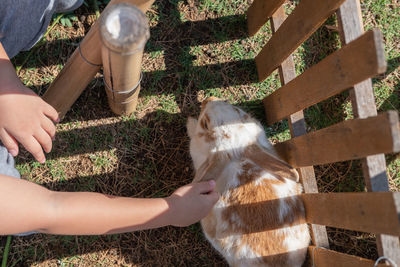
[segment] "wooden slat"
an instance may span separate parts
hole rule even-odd
[[[288,163],[294,167],[298,167],[323,164],[335,162],[362,158],[368,155],[372,155],[380,153],[393,153],[400,151],[400,141],[398,115],[396,111],[388,111],[377,116],[364,119],[360,119],[348,120],[326,128],[297,137],[275,145],[277,152],[283,156]]]
[[[339,31],[342,44],[347,44],[361,35],[364,31],[362,20],[360,4],[359,0],[346,0],[341,6],[337,13],[339,25]],[[362,168],[366,186],[368,191],[389,191],[388,176],[387,178],[385,158],[382,153],[377,155],[369,156],[361,160],[362,164]],[[353,112],[356,118],[364,118],[376,115],[376,109],[371,79],[366,80],[357,84],[350,91],[350,98],[352,102]],[[389,257],[400,266],[400,242],[398,236],[382,235],[376,235],[377,247],[379,255]]]
[[[339,93],[368,78],[384,72],[386,69],[386,63],[382,41],[382,34],[377,28],[366,33],[362,36],[327,57],[284,86],[280,88],[263,100],[268,124],[271,124],[283,119],[289,115],[319,102]]]
[[[359,257],[338,252],[324,248],[314,246],[310,246],[308,250],[310,260],[313,265],[311,266],[320,267],[332,267],[336,266],[341,267],[374,267],[375,261]],[[386,264],[382,263],[375,266],[382,267],[387,266]]]
[[[259,80],[261,81],[268,77],[300,44],[304,41],[332,14],[336,11],[344,0],[302,0],[295,9],[288,17],[276,33],[274,34],[255,59],[257,67]]]
[[[372,233],[380,233],[400,236],[400,193],[386,192],[357,192],[355,193],[328,193],[306,194],[302,195],[306,212],[306,221],[310,223],[357,231]]]
[[[300,180],[303,186],[305,193],[318,193],[318,189],[315,176],[314,168],[311,166],[306,166],[298,169]],[[296,112],[298,113],[290,115],[288,119],[291,135],[293,137],[294,137],[306,134],[306,128],[303,111]],[[279,67],[280,80],[282,85],[284,85],[288,83],[296,77],[296,73],[292,55],[290,55]],[[311,231],[312,243],[317,246],[322,247],[329,248],[329,243],[325,226],[322,225],[310,224]],[[275,33],[285,19],[285,12],[282,5],[272,16],[271,21],[272,32]]]
[[[360,3],[358,0],[346,0],[340,7],[337,11],[337,14],[339,26],[341,42],[344,44],[346,44],[356,39],[364,33],[364,28],[362,20],[362,16],[361,12]]]
[[[286,0],[271,0],[267,1],[263,0],[254,0],[254,1],[247,11],[247,23],[249,35],[252,36],[257,33],[257,32],[268,20],[275,12]]]

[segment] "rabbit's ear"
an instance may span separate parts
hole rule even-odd
[[[192,117],[188,117],[187,124],[186,126],[187,128],[188,135],[191,139],[195,134],[196,127],[198,122],[197,119],[196,119]]]
[[[220,176],[222,172],[225,168],[229,161],[228,157],[223,156],[217,154],[219,153],[215,153],[211,158],[207,158],[207,159],[199,168],[196,172],[193,182],[198,182],[202,181],[215,180]]]
[[[201,105],[201,109],[203,110],[207,104],[208,102],[213,101],[220,101],[220,99],[216,97],[212,96],[210,97],[209,97],[202,101]]]
[[[258,165],[263,168],[273,173],[281,178],[286,178],[291,179],[297,182],[299,181],[299,175],[295,168],[291,166],[286,162],[275,155],[270,153],[266,150],[261,147],[257,144],[253,144],[246,148],[244,155]]]

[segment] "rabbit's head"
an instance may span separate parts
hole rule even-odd
[[[210,97],[203,101],[201,105],[201,111],[198,119],[189,118],[187,125],[188,132],[191,142],[190,148],[196,170],[203,161],[211,154],[215,152],[223,152],[229,154],[239,152],[240,148],[254,142],[258,134],[262,129],[258,123],[242,110],[226,102],[214,97]]]
[[[206,172],[214,174],[228,162],[235,159],[239,159],[245,157],[250,159],[263,167],[283,176],[297,180],[298,176],[297,172],[292,167],[282,160],[279,157],[265,135],[264,130],[260,123],[242,110],[226,102],[214,97],[210,97],[203,101],[201,105],[201,111],[198,119],[189,117],[187,125],[188,133],[191,140],[190,145],[190,151],[197,174],[199,169],[203,169],[204,174]]]
[[[198,119],[198,126],[197,131],[205,133],[218,133],[216,134],[212,134],[208,140],[208,141],[212,141],[219,138],[218,132],[226,132],[227,129],[238,127],[242,129],[246,124],[251,124],[255,123],[258,124],[258,122],[251,117],[247,113],[223,100],[219,99],[215,97],[210,97],[201,102],[201,112]]]
[[[188,132],[191,139],[198,139],[202,146],[209,144],[214,150],[217,149],[224,150],[233,148],[229,146],[243,145],[247,142],[253,143],[262,130],[261,125],[249,115],[240,109],[230,104],[215,97],[209,97],[201,103],[201,111],[198,119],[189,118],[188,123]],[[228,147],[222,147],[227,145]]]

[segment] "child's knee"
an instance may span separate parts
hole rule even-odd
[[[61,13],[68,12],[74,10],[82,5],[83,1],[84,0],[59,0],[55,11],[57,13]]]

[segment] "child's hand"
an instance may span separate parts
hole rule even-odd
[[[55,126],[53,122],[59,122],[58,114],[55,109],[44,101],[32,91],[24,86],[19,82],[14,82],[5,86],[3,85],[0,91],[0,138],[3,144],[14,157],[18,154],[18,145],[17,141],[21,143],[39,162],[44,163],[45,157],[42,148],[48,153],[52,150],[52,141],[55,135]]]
[[[17,141],[21,143],[39,162],[44,163],[45,159],[42,148],[47,152],[50,152],[52,147],[52,140],[55,134],[55,127],[53,122],[59,122],[58,114],[55,109],[44,101],[33,92],[22,84],[15,72],[15,70],[0,42],[0,139],[4,145],[13,156],[18,155],[18,145]]]
[[[170,206],[171,212],[171,225],[181,227],[190,225],[198,221],[206,216],[217,201],[219,197],[218,193],[214,191],[215,181],[211,180],[209,181],[203,182],[186,185],[177,189],[171,196],[167,198],[167,201]]]

